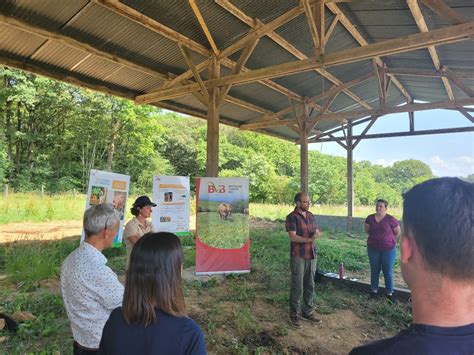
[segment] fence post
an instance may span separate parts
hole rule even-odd
[[[44,194],[44,185],[41,185],[41,198],[43,198]]]
[[[73,188],[73,198],[77,197],[76,196],[76,190],[77,189]]]
[[[8,197],[9,189],[9,185],[7,184],[5,184],[4,196],[7,197]]]

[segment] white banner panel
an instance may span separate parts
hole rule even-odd
[[[175,176],[154,176],[153,189],[153,202],[159,205],[152,211],[152,221],[157,231],[161,231],[170,232],[182,236],[187,236],[189,232],[190,206],[190,188],[189,177]]]

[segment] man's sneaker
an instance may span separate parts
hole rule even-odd
[[[317,318],[314,314],[310,314],[312,315],[304,316],[303,314],[302,318],[305,320],[315,323],[321,323],[321,319]]]
[[[292,326],[296,328],[302,328],[303,326],[300,319],[297,315],[293,316],[294,315],[290,315],[289,319]]]

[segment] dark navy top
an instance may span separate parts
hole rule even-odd
[[[156,310],[157,322],[147,326],[127,324],[122,315],[122,308],[118,307],[112,312],[104,327],[99,349],[99,354],[190,354],[196,355],[206,354],[206,349],[204,336],[200,328],[192,319],[185,317],[175,317],[167,314],[159,310]]]
[[[458,327],[440,327],[416,324],[412,324],[409,328],[403,330],[394,337],[387,339],[378,341],[362,346],[354,348],[350,353],[351,355],[366,354],[378,354],[391,355],[389,354],[418,355],[474,355],[474,323],[469,325]]]

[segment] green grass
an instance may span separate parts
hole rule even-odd
[[[78,240],[63,240],[59,242],[28,242],[30,243],[21,242],[9,245],[10,246],[0,248],[3,259],[2,263],[6,274],[11,282],[17,284],[18,288],[29,289],[38,281],[45,279],[58,277],[62,260],[73,250],[79,245]]]
[[[50,196],[46,195],[42,197],[40,195],[32,193],[10,193],[9,195],[0,197],[0,209],[2,212],[0,215],[0,224],[29,221],[34,222],[41,222],[55,220],[81,220],[84,210],[86,197],[82,194],[77,194],[75,197],[71,194],[59,194]]]
[[[249,219],[248,215],[240,213],[232,213],[227,220],[222,220],[218,213],[219,212],[199,212],[198,215],[197,220],[199,231],[199,238],[202,242],[211,247],[227,249],[240,248],[245,244],[249,234]]]

